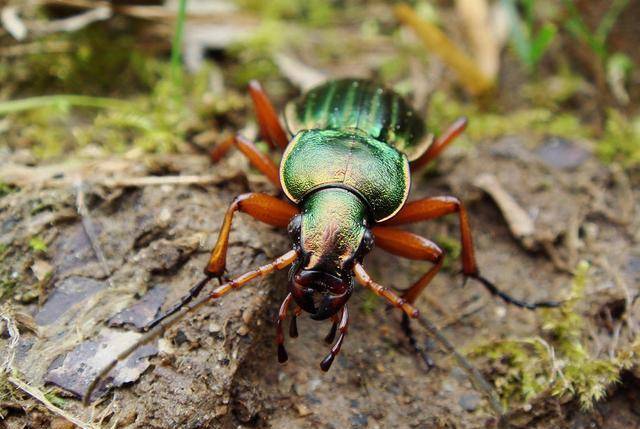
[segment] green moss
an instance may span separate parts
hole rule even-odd
[[[313,26],[323,26],[331,24],[335,22],[337,11],[333,1],[321,0],[273,0],[269,1],[259,0],[240,0],[240,5],[249,10],[257,13],[263,18],[285,20],[295,20]]]
[[[436,242],[445,252],[445,259],[443,263],[443,269],[450,270],[456,264],[461,254],[461,244],[459,240],[450,236],[446,235],[442,235],[437,237]]]
[[[18,286],[18,281],[14,278],[8,273],[2,273],[0,276],[0,300],[7,296],[9,296],[15,291]]]
[[[626,119],[621,113],[611,108],[607,113],[607,119],[605,128],[605,132],[601,140],[597,143],[596,150],[597,154],[606,162],[617,162],[628,168],[640,166],[640,116],[636,116],[630,120]]]
[[[39,252],[46,253],[48,249],[46,242],[41,238],[39,237],[32,237],[29,241],[29,248],[35,252]]]
[[[541,311],[543,336],[493,341],[477,346],[470,354],[488,360],[494,371],[494,383],[505,405],[517,403],[526,403],[542,393],[547,391],[556,396],[570,395],[576,398],[584,409],[591,408],[596,401],[602,399],[609,385],[618,381],[619,372],[630,365],[630,359],[622,359],[622,356],[610,360],[592,357],[584,340],[586,333],[584,317],[578,313],[576,306],[584,296],[584,291],[589,267],[586,262],[581,262],[578,267],[569,298],[558,308]]]
[[[543,136],[551,134],[571,139],[580,138],[587,138],[591,136],[591,130],[580,122],[576,116],[568,113],[558,113],[546,108],[533,108],[517,110],[509,113],[486,112],[479,109],[476,105],[462,104],[451,98],[445,92],[435,91],[431,101],[428,118],[429,124],[437,134],[460,116],[466,116],[470,119],[468,127],[461,140],[474,141],[486,139],[494,139],[500,136],[512,134],[521,134]]]
[[[50,390],[46,392],[45,392],[44,396],[50,403],[59,408],[64,409],[67,404],[67,400],[59,396],[55,390]]]
[[[0,198],[1,198],[11,193],[16,192],[20,189],[15,186],[10,184],[0,182]]]
[[[364,313],[369,315],[373,313],[379,305],[381,301],[379,297],[372,292],[367,290],[364,296],[362,301],[361,308]]]

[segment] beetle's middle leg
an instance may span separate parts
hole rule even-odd
[[[454,197],[443,196],[422,199],[408,203],[392,218],[386,221],[381,225],[400,225],[433,219],[450,214],[458,214],[462,248],[461,254],[464,276],[472,278],[478,281],[492,294],[500,298],[507,303],[523,308],[534,309],[541,307],[557,307],[559,302],[551,301],[527,302],[513,297],[497,288],[492,282],[480,275],[475,258],[473,243],[468,215],[466,209],[460,200]]]

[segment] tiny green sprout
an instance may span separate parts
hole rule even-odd
[[[363,312],[368,315],[372,314],[379,305],[380,302],[377,296],[373,292],[367,291],[364,295],[363,300],[361,306]]]
[[[29,246],[33,251],[38,252],[46,253],[48,249],[46,242],[41,238],[36,236],[32,237],[29,241]]]
[[[67,402],[64,398],[60,397],[54,390],[50,390],[50,391],[45,392],[44,396],[50,403],[57,407],[62,409],[66,406]]]
[[[10,184],[4,183],[5,182],[0,182],[0,198],[1,198],[11,193],[15,192],[19,189],[18,188]]]
[[[522,18],[518,14],[514,0],[504,0],[503,3],[508,13],[512,23],[512,33],[513,47],[519,58],[527,68],[529,72],[535,71],[543,56],[555,38],[557,33],[557,28],[552,22],[544,22],[536,33],[534,27],[534,0],[525,0],[521,1],[523,13]]]
[[[436,242],[442,247],[445,252],[445,259],[443,265],[443,269],[450,269],[452,265],[456,263],[460,256],[462,248],[459,241],[446,235],[438,236]]]

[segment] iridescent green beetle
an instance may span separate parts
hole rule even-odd
[[[427,198],[407,203],[410,186],[410,174],[434,159],[466,127],[466,118],[459,119],[441,136],[435,139],[426,131],[422,118],[396,93],[370,81],[355,79],[332,80],[311,90],[285,108],[286,132],[274,109],[257,81],[249,86],[262,136],[273,150],[284,151],[279,168],[270,157],[259,151],[252,142],[238,134],[211,150],[212,161],[217,162],[231,146],[236,146],[286,197],[288,201],[262,193],[248,193],[235,198],[227,211],[203,278],[176,304],[147,326],[156,328],[137,343],[146,342],[178,317],[254,279],[292,265],[289,274],[289,292],[281,306],[277,323],[278,358],[281,363],[287,360],[282,326],[291,304],[295,302],[289,335],[297,336],[296,317],[306,310],[314,320],[332,319],[333,324],[326,341],[332,343],[337,330],[340,336],[320,365],[327,372],[340,349],[346,333],[349,319],[347,305],[356,281],[403,311],[403,327],[416,351],[408,320],[419,316],[413,304],[442,266],[444,253],[435,243],[415,234],[393,227],[456,213],[460,222],[463,274],[479,281],[493,294],[512,304],[527,308],[555,306],[555,302],[528,303],[512,298],[480,275],[475,260],[469,223],[465,207],[457,198],[448,196]],[[277,227],[287,227],[293,245],[292,249],[272,262],[226,282],[222,282],[233,215],[239,210],[258,220]],[[362,265],[364,257],[375,244],[390,253],[411,259],[432,261],[433,267],[400,295],[372,280]],[[208,295],[189,305],[211,278],[218,278],[221,284]],[[100,374],[105,375],[115,365],[115,361]],[[122,360],[136,345],[117,358]]]

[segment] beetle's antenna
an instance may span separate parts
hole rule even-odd
[[[161,334],[169,327],[175,323],[187,314],[198,309],[208,302],[219,298],[226,294],[232,290],[240,287],[252,280],[258,277],[263,277],[277,270],[280,270],[292,264],[298,257],[298,250],[290,250],[270,263],[257,268],[239,276],[232,280],[215,288],[211,293],[193,302],[189,305],[184,305],[172,314],[158,322],[154,328],[150,330],[139,338],[135,343],[120,353],[106,366],[102,369],[92,381],[83,397],[83,402],[85,406],[89,404],[90,399],[93,392],[100,384],[106,375],[120,362],[125,359],[139,347],[148,343]],[[206,282],[202,280],[195,285],[197,286]]]
[[[478,370],[463,356],[459,353],[453,345],[440,331],[432,321],[420,313],[416,319],[421,326],[428,331],[428,332],[449,354],[453,355],[456,360],[465,371],[475,388],[483,393],[488,401],[490,406],[498,416],[502,416],[504,412],[503,408],[494,389],[486,380]]]
[[[197,283],[191,288],[187,294],[180,298],[180,300],[173,305],[168,310],[157,317],[143,328],[144,331],[148,331],[156,326],[164,320],[179,311],[183,307],[193,300],[201,291],[204,287],[213,277],[211,276],[206,276]]]

